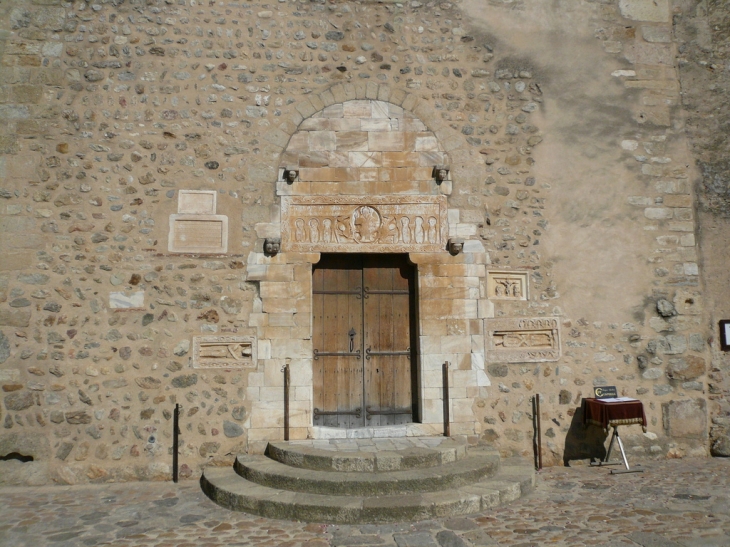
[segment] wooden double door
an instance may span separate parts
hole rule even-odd
[[[412,422],[417,414],[417,405],[415,302],[415,269],[408,261],[407,255],[323,254],[320,262],[313,266],[313,353],[314,425],[347,428],[400,424]]]

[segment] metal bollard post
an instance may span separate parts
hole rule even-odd
[[[449,378],[448,376],[449,362],[444,362],[442,366],[443,382],[443,407],[444,429],[444,436],[449,438],[450,433],[449,388]]]
[[[283,366],[282,371],[284,374],[284,440],[287,441],[289,440],[289,396],[290,374],[290,370],[289,361]]]
[[[179,436],[180,432],[179,427],[179,423],[180,405],[176,403],[173,415],[173,441],[172,466],[173,482],[177,483],[179,479],[178,466],[178,456]]]

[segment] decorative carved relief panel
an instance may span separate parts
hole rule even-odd
[[[285,251],[308,252],[435,252],[444,251],[448,232],[446,198],[442,196],[313,196],[309,197],[282,197],[282,247]]]
[[[528,277],[527,272],[507,271],[488,271],[487,286],[487,290],[488,298],[499,300],[528,300]]]
[[[486,319],[487,339],[487,361],[502,363],[541,362],[558,360],[561,355],[559,319],[550,317],[541,318],[498,318]]]
[[[198,336],[193,338],[193,368],[248,368],[257,366],[256,351],[256,337],[234,336]]]

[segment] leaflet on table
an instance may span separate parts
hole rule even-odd
[[[638,401],[638,399],[627,397],[617,397],[615,398],[606,398],[600,399],[600,401],[605,402],[625,402]]]

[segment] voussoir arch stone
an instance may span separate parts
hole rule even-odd
[[[277,182],[277,194],[281,196],[332,195],[386,195],[390,194],[427,195],[451,194],[450,176],[443,181],[434,179],[435,168],[449,164],[448,152],[434,126],[437,118],[428,106],[414,95],[375,84],[362,85],[338,84],[296,105],[296,109],[302,117],[289,137],[281,154]],[[278,133],[269,137],[282,143],[287,136],[281,128]]]

